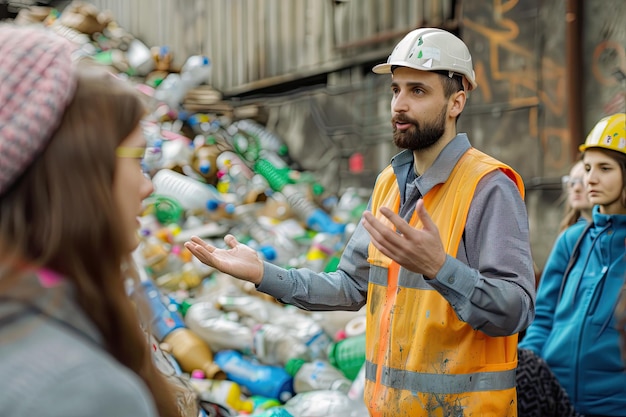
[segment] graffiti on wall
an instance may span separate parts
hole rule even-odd
[[[570,164],[572,141],[580,142],[582,138],[571,138],[567,123],[568,98],[566,58],[565,11],[538,1],[522,2],[518,0],[493,0],[474,6],[466,7],[463,20],[464,29],[485,42],[486,48],[474,54],[475,65],[484,105],[505,103],[508,109],[527,109],[527,134],[541,144],[543,166],[550,171],[561,170]],[[586,38],[582,55],[582,69],[586,76],[580,88],[591,87],[593,96],[584,96],[584,104],[594,113],[609,114],[626,111],[626,48],[620,19],[608,21],[601,16],[595,19],[585,15],[584,25],[592,38]],[[546,37],[551,40],[550,46],[540,49],[535,46],[545,43]],[[547,23],[554,25],[548,29],[541,27]]]
[[[593,77],[598,83],[614,92],[609,97],[608,101],[603,104],[603,110],[605,114],[612,114],[618,112],[623,112],[626,108],[626,50],[623,44],[610,40],[604,40],[596,46],[593,53],[592,70]]]
[[[485,104],[504,101],[509,109],[528,109],[528,133],[531,137],[540,139],[544,163],[558,169],[570,164],[570,155],[566,150],[570,148],[570,136],[566,126],[566,72],[564,64],[548,56],[539,56],[538,52],[525,44],[532,43],[532,34],[521,34],[519,22],[508,16],[517,5],[518,1],[493,0],[490,11],[491,15],[487,21],[482,15],[474,19],[471,15],[463,19],[464,30],[471,30],[484,39],[488,47],[487,53],[478,54],[474,60],[479,84],[482,89],[482,97]],[[499,97],[494,97],[493,86],[502,86]],[[541,108],[546,113],[540,116],[539,112]],[[524,64],[517,66],[510,64],[516,62]]]

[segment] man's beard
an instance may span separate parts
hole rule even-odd
[[[421,127],[418,121],[410,118],[404,114],[401,114],[392,118],[393,136],[394,144],[399,148],[413,151],[426,149],[436,144],[445,132],[445,124],[447,115],[446,110],[447,105],[444,105],[437,119],[431,123],[424,122]],[[396,122],[403,123],[410,123],[413,125],[406,130],[401,131],[396,128]]]

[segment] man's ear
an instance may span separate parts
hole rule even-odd
[[[463,110],[466,102],[467,96],[465,91],[461,90],[451,95],[449,102],[449,115],[455,118],[458,117]]]

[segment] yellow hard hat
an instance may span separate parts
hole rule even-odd
[[[617,113],[602,119],[597,123],[588,135],[584,144],[579,146],[579,150],[583,152],[589,148],[595,147],[608,149],[620,152],[626,154],[626,113]]]

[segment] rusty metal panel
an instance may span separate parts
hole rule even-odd
[[[563,55],[542,60],[540,31],[538,18],[540,0],[529,0],[515,5],[498,2],[465,2],[462,23],[462,37],[470,47],[479,88],[471,93],[466,109],[459,122],[460,127],[472,133],[473,144],[480,149],[490,149],[493,156],[513,166],[526,178],[541,176],[543,171],[540,138],[548,133],[541,124],[545,119],[545,112],[556,112],[562,115],[562,103],[564,90],[558,86],[559,78],[563,79]],[[543,65],[549,66],[554,78],[548,83],[541,83]],[[555,30],[555,37],[560,33]],[[554,105],[554,100],[561,100]]]
[[[304,0],[92,0],[93,4],[102,10],[110,10],[120,25],[150,46],[169,46],[173,53],[175,65],[180,66],[189,55],[207,54],[213,63],[212,82],[214,87],[223,91],[235,93],[333,70],[348,65],[351,59],[364,59],[364,53],[369,57],[387,56],[390,47],[400,36],[425,22],[436,24],[449,21],[452,17],[452,0],[356,0],[340,1]]]
[[[526,199],[530,219],[531,243],[535,263],[542,268],[556,234],[560,210],[558,203],[560,188],[544,190],[541,178],[557,174],[567,163],[569,144],[563,136],[566,132],[564,32],[564,3],[535,0],[507,3],[489,1],[464,3],[461,35],[471,49],[479,89],[471,93],[466,109],[458,122],[460,130],[468,132],[473,145],[510,165],[521,174],[526,186]],[[540,13],[540,7],[553,8],[552,13]],[[546,39],[543,27],[550,27],[550,37]]]

